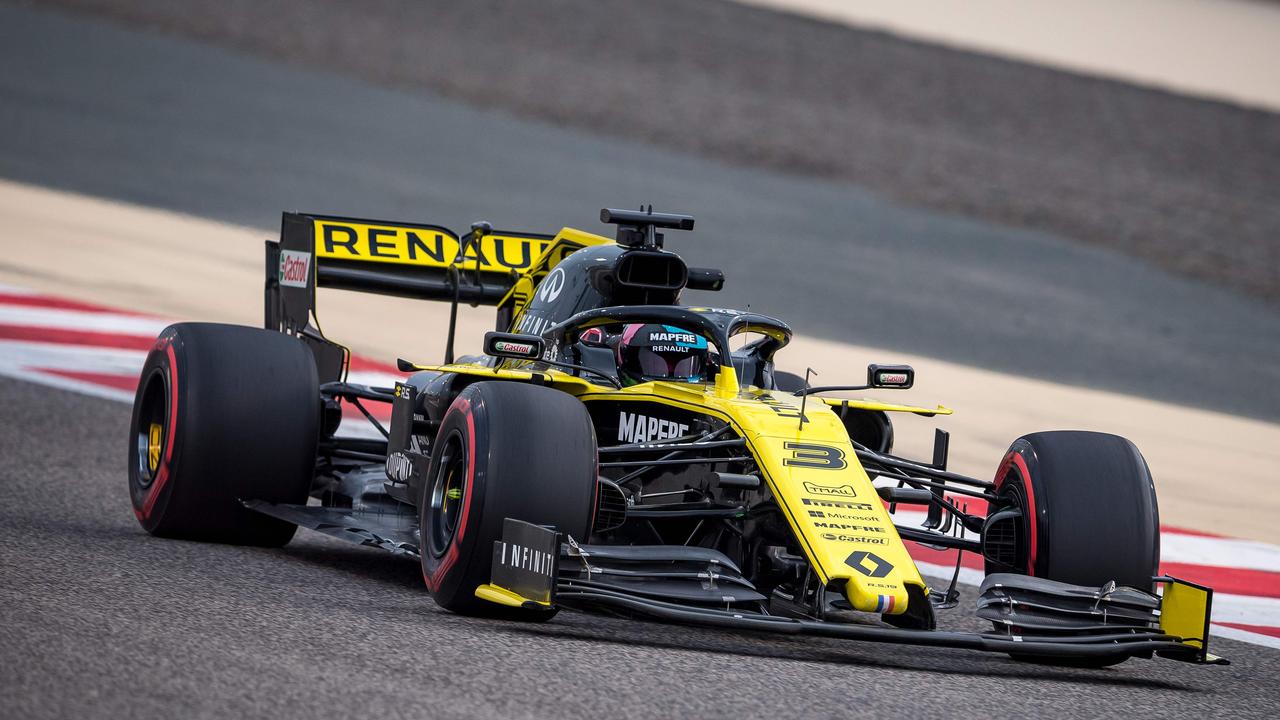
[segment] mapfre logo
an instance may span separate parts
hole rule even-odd
[[[297,251],[283,250],[280,255],[279,284],[283,286],[305,288],[309,277],[311,254]]]
[[[863,525],[837,522],[823,521],[816,521],[813,526],[820,528],[838,530],[844,530],[860,532],[883,533],[885,532],[883,528],[872,525]]]
[[[692,345],[697,343],[698,337],[690,333],[666,332],[651,332],[649,336],[650,342],[675,342],[686,343]]]
[[[686,424],[649,417],[633,413],[620,412],[618,431],[618,441],[632,443],[639,443],[670,439],[681,437],[687,434],[690,427]]]

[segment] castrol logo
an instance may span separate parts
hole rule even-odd
[[[295,251],[283,250],[280,256],[279,284],[283,286],[301,288],[306,288],[308,279],[311,257],[309,253]]]

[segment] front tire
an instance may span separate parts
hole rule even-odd
[[[317,372],[310,350],[294,338],[257,328],[207,323],[182,323],[169,326],[160,335],[144,363],[132,412],[128,460],[130,493],[136,517],[146,531],[156,536],[262,546],[282,546],[292,538],[297,526],[249,510],[240,503],[243,498],[279,503],[304,504],[314,473],[320,409]]]
[[[552,527],[577,539],[586,539],[592,522],[597,480],[597,453],[594,429],[584,405],[570,395],[548,388],[511,382],[479,382],[464,388],[447,411],[433,445],[431,461],[419,503],[422,573],[427,586],[438,605],[460,614],[547,620],[554,612],[506,608],[474,597],[475,588],[490,581],[493,542],[500,539],[505,517]]]
[[[992,532],[991,519],[1003,510],[1018,509],[1022,515],[1016,529],[1017,551],[1002,562],[987,561],[987,572],[1016,572],[1078,585],[1099,587],[1110,581],[1151,592],[1159,561],[1159,516],[1154,484],[1144,458],[1133,443],[1121,436],[1085,431],[1054,431],[1025,435],[1013,443],[1001,463],[995,477],[995,491],[999,500],[991,508],[985,536]]]
[[[1159,515],[1154,486],[1148,466],[1135,444],[1120,436],[1086,431],[1055,431],[1025,435],[1011,444],[994,477],[997,502],[991,506],[983,535],[986,556],[986,573],[1015,572],[1088,587],[1100,587],[1111,581],[1150,592],[1159,566]],[[1061,666],[1099,668],[1121,663],[1129,658],[1126,654],[1084,658],[1068,658],[1011,654],[1015,660]],[[998,544],[998,559],[992,559],[992,547]]]

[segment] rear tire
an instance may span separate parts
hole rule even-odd
[[[281,546],[290,540],[297,526],[252,511],[241,505],[241,499],[257,499],[275,503],[304,504],[314,473],[320,408],[317,372],[310,350],[294,338],[257,328],[205,323],[183,323],[170,326],[161,333],[145,361],[133,407],[128,458],[130,493],[136,517],[146,531],[158,536],[261,546]]]
[[[431,461],[419,503],[422,571],[425,583],[439,606],[461,614],[540,621],[548,619],[556,612],[504,607],[474,597],[475,588],[490,581],[493,542],[500,539],[505,517],[552,527],[577,539],[586,539],[591,526],[597,481],[597,453],[594,429],[585,407],[574,397],[549,388],[510,382],[478,382],[463,389],[446,413],[433,446]]]

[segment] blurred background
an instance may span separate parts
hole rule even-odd
[[[129,313],[258,324],[262,313],[262,247],[286,210],[433,223],[458,229],[483,219],[500,228],[552,233],[567,225],[608,235],[598,209],[641,205],[697,216],[695,232],[669,234],[667,247],[727,274],[723,293],[687,295],[688,302],[752,309],[787,319],[799,336],[778,362],[793,373],[815,368],[824,384],[859,381],[868,362],[911,362],[920,375],[905,399],[958,410],[940,423],[911,418],[898,425],[903,454],[926,457],[935,423],[952,432],[953,469],[988,478],[1009,442],[1024,432],[1067,427],[1131,436],[1151,463],[1166,526],[1242,538],[1277,558],[1280,467],[1280,3],[1260,0],[991,0],[854,3],[837,0],[581,0],[430,2],[407,0],[0,0],[0,294],[39,293]],[[373,363],[439,359],[447,306],[322,291],[318,306],[325,331]],[[130,366],[111,371],[80,367],[56,375],[89,392],[130,394]],[[11,347],[0,355],[0,374],[57,384]],[[0,337],[19,338],[44,319],[0,309]],[[475,347],[493,311],[464,312],[461,348]],[[4,384],[5,424],[27,423],[19,384]],[[1280,597],[1280,576],[1269,560],[1252,564],[1273,598]],[[114,362],[103,349],[89,364]]]

